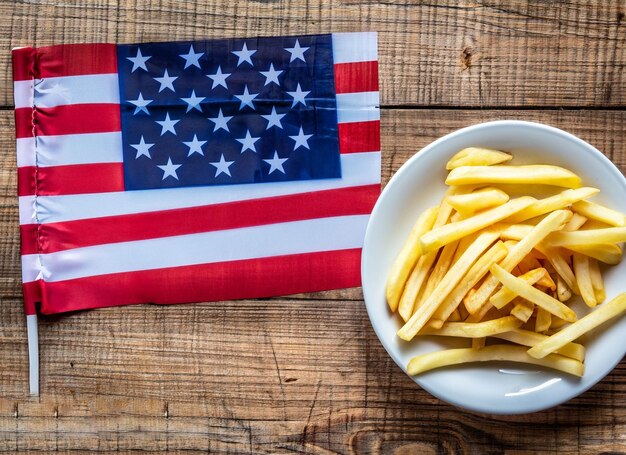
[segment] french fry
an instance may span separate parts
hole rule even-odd
[[[505,287],[503,287],[490,297],[489,301],[495,308],[500,309],[504,307],[516,297],[516,294],[512,291]],[[538,268],[529,271],[517,277],[532,285],[533,285],[539,281],[547,272],[544,268]]]
[[[457,212],[453,214],[453,215],[450,219],[451,222],[455,222],[460,221],[465,218],[458,212]]]
[[[536,315],[535,326],[535,332],[543,332],[547,331],[550,327],[552,318],[550,313],[544,309],[538,306]]]
[[[501,238],[507,240],[513,240],[518,241],[522,239],[530,233],[535,226],[528,224],[510,224],[502,223]]]
[[[563,248],[572,251],[580,253],[605,263],[613,265],[617,264],[621,261],[623,254],[622,249],[616,244],[593,244],[589,245],[564,245]]]
[[[398,332],[398,336],[403,340],[410,341],[425,325],[443,301],[459,282],[472,265],[480,256],[499,236],[499,232],[486,231],[479,235],[472,245],[467,249],[459,259],[448,271],[444,277],[422,305],[419,311],[413,313],[411,317]]]
[[[598,229],[580,230],[573,232],[554,232],[546,240],[551,246],[580,245],[589,245],[613,243],[618,243],[626,241],[626,227],[612,227],[610,228]]]
[[[592,202],[586,201],[580,201],[572,204],[572,209],[581,215],[591,219],[597,220],[612,226],[618,227],[622,227],[626,226],[626,216],[622,213]]]
[[[498,241],[483,255],[474,263],[467,273],[450,294],[439,307],[429,323],[431,327],[439,328],[455,309],[457,309],[463,298],[484,276],[488,272],[491,265],[500,261],[506,256],[508,250],[501,241]]]
[[[573,216],[571,212],[564,210],[558,210],[549,214],[538,224],[522,239],[514,247],[510,249],[508,255],[500,264],[506,272],[510,271],[537,245],[552,232],[568,221]],[[468,300],[464,302],[469,312],[474,313],[480,309],[489,298],[498,285],[498,280],[493,276],[488,276],[474,295]]]
[[[475,350],[478,350],[485,347],[486,341],[486,337],[481,337],[483,338],[472,338],[471,341],[471,348]]]
[[[557,297],[561,302],[565,302],[571,298],[572,294],[571,290],[560,275],[557,274]]]
[[[422,234],[431,229],[438,213],[438,208],[430,208],[419,216],[399,254],[393,264],[387,280],[386,289],[386,296],[388,304],[392,312],[396,311],[402,293],[407,279],[421,254],[421,248],[419,240]]]
[[[578,295],[579,293],[574,274],[566,259],[561,254],[560,249],[556,248],[552,248],[542,245],[537,245],[537,249],[544,254],[549,262],[554,268],[557,273],[564,281],[573,293]]]
[[[512,155],[501,151],[491,149],[474,147],[469,147],[458,152],[447,162],[446,167],[447,170],[451,170],[457,167],[464,166],[485,166],[503,163],[512,159]]]
[[[579,320],[539,343],[529,350],[528,354],[537,359],[546,357],[558,349],[561,349],[564,345],[577,339],[581,336],[611,319],[617,317],[626,312],[626,292],[619,295],[612,300],[598,307],[593,311]]]
[[[605,300],[606,296],[603,278],[597,261],[593,259],[589,259],[589,267],[591,279],[595,297],[597,302],[601,303]]]
[[[582,215],[578,213],[574,212],[572,218],[565,225],[562,229],[562,231],[575,231],[582,227],[588,219]]]
[[[593,308],[597,305],[597,303],[592,283],[588,257],[580,254],[574,254],[573,259],[573,267],[578,287],[582,298],[586,305]]]
[[[536,199],[526,196],[511,200],[505,204],[488,210],[460,221],[435,228],[421,236],[420,241],[421,247],[423,252],[435,250],[445,245],[489,226],[528,206]]]
[[[445,322],[440,329],[434,329],[428,326],[421,331],[419,335],[428,335],[447,336],[469,338],[481,338],[504,332],[510,331],[520,327],[522,323],[512,316],[508,316],[479,323],[455,322]]]
[[[588,187],[569,189],[550,197],[538,200],[528,207],[503,221],[514,224],[557,210],[565,208],[573,203],[594,195],[598,193],[599,189]]]
[[[426,279],[437,256],[437,251],[433,251],[425,254],[420,258],[410,274],[400,298],[398,306],[398,312],[405,322],[409,318],[413,312],[419,294]],[[435,219],[431,226],[435,228],[446,224],[451,216],[453,209],[444,199],[438,208]],[[454,194],[453,189],[449,189],[446,194]]]
[[[510,314],[524,323],[530,319],[533,314],[534,310],[534,305],[520,298],[514,299],[514,306],[510,313]]]
[[[453,242],[443,247],[429,277],[421,297],[417,302],[414,308],[414,311],[420,307],[428,296],[431,294],[434,289],[439,283],[450,267],[458,242]],[[405,319],[406,321],[410,315]]]
[[[481,210],[501,205],[509,201],[509,195],[502,190],[490,187],[486,187],[471,193],[454,195],[449,196],[446,198],[452,207],[464,217],[468,217]]]
[[[462,321],[462,319],[459,311],[457,310],[459,309],[455,309],[451,314],[448,319],[449,322],[458,322]]]
[[[411,359],[407,367],[407,374],[416,375],[437,368],[465,363],[492,361],[506,361],[526,363],[551,368],[576,376],[583,376],[584,366],[580,361],[556,354],[552,354],[540,359],[529,356],[526,351],[526,347],[510,345],[492,345],[479,349],[466,348],[445,350],[417,356]]]
[[[524,281],[512,275],[495,263],[490,270],[493,275],[506,287],[513,291],[519,296],[561,318],[569,322],[574,322],[577,318],[575,312],[559,301],[535,288]]]
[[[492,337],[512,342],[521,345],[531,347],[539,343],[548,338],[548,336],[531,331],[520,329],[515,329],[511,331],[492,335]],[[585,357],[585,347],[580,344],[571,342],[566,344],[561,348],[554,352],[558,354],[575,359],[582,362]]]
[[[446,184],[451,185],[482,184],[498,184],[498,183],[509,184],[554,185],[569,188],[580,188],[582,183],[581,179],[574,173],[564,168],[550,165],[529,165],[521,166],[499,165],[492,166],[463,166],[452,169],[446,180]]]
[[[456,263],[461,256],[466,250],[474,241],[479,234],[475,233],[464,237],[459,240],[455,255],[453,259],[452,264]]]

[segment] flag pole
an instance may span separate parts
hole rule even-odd
[[[39,396],[39,357],[38,334],[38,323],[37,314],[31,314],[26,316],[28,345],[29,361],[29,385],[30,395],[35,396]]]

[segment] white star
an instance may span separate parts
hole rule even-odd
[[[261,138],[259,137],[252,137],[249,130],[247,130],[245,138],[237,139],[235,140],[239,142],[242,144],[242,148],[241,153],[242,153],[247,150],[250,150],[256,153],[256,149],[255,142],[256,142]]]
[[[257,94],[250,94],[248,91],[247,84],[244,88],[244,93],[241,95],[235,95],[235,97],[239,98],[241,102],[239,110],[240,109],[241,110],[246,106],[251,107],[254,111],[255,107],[252,101],[258,96],[258,92]]]
[[[143,136],[141,136],[139,144],[130,144],[130,146],[137,150],[136,157],[136,159],[143,155],[151,159],[151,156],[149,150],[154,144],[149,143],[145,143]]]
[[[226,174],[230,177],[232,177],[228,166],[233,165],[234,161],[225,161],[224,156],[223,154],[222,154],[219,162],[209,162],[212,166],[216,167],[216,172],[215,177],[219,176],[222,172]]]
[[[146,61],[152,57],[150,56],[146,56],[144,57],[141,53],[140,49],[138,47],[136,57],[127,57],[127,59],[131,61],[133,64],[133,66],[131,70],[131,73],[140,68],[146,71],[148,71],[146,65]]]
[[[204,54],[203,52],[195,53],[195,51],[193,47],[191,44],[189,52],[186,54],[180,54],[179,56],[184,59],[185,59],[186,63],[185,64],[184,69],[188,68],[190,66],[195,66],[198,68],[200,68],[199,58]]]
[[[281,123],[281,119],[287,114],[277,114],[276,111],[275,107],[273,105],[271,114],[267,115],[262,115],[262,117],[266,119],[268,122],[268,126],[267,124],[266,129],[273,127],[271,126],[275,126],[282,129],[283,127]]]
[[[270,64],[270,67],[268,71],[260,71],[260,72],[266,79],[266,80],[263,86],[271,84],[269,83],[274,83],[280,86],[280,84],[278,80],[278,76],[284,71],[280,70],[280,71],[274,69],[273,64]]]
[[[228,89],[226,82],[226,79],[232,74],[230,73],[222,73],[221,68],[219,65],[218,68],[215,74],[211,75],[207,75],[208,78],[212,79],[212,89],[216,88],[218,86],[222,86],[227,89]]]
[[[171,158],[168,158],[168,163],[164,165],[160,165],[156,166],[159,167],[164,173],[162,180],[165,180],[169,175],[177,180],[178,180],[178,175],[177,177],[176,170],[182,165],[174,164],[172,163]]]
[[[244,42],[242,49],[243,50],[237,51],[232,51],[232,53],[238,56],[238,60],[237,67],[243,63],[243,62],[247,62],[253,65],[252,60],[251,62],[251,57],[255,52],[256,54],[256,50],[248,50],[247,47],[246,43]]]
[[[161,136],[163,136],[168,131],[176,135],[176,132],[173,126],[181,120],[171,120],[169,116],[169,113],[166,113],[166,118],[162,121],[155,121],[158,123],[162,126]]]
[[[295,141],[294,150],[295,150],[301,146],[303,146],[308,149],[310,149],[310,148],[307,141],[314,135],[304,135],[302,127],[300,127],[299,134],[296,136],[288,136]]]
[[[267,162],[270,166],[270,168],[268,172],[268,175],[272,173],[275,169],[285,174],[284,168],[283,167],[283,163],[289,158],[279,158],[279,157],[276,150],[272,159],[264,159],[263,161]]]
[[[213,132],[217,131],[219,129],[223,129],[228,132],[230,132],[227,123],[229,121],[234,117],[230,116],[224,116],[221,109],[220,107],[217,118],[211,118],[207,119],[215,123],[214,129]]]
[[[296,92],[287,92],[289,95],[293,97],[292,108],[296,106],[299,103],[304,104],[302,105],[306,106],[306,102],[305,97],[311,92],[309,91],[302,91],[299,83],[298,82]]]
[[[179,77],[169,76],[167,69],[165,69],[163,77],[159,77],[153,78],[160,84],[159,93],[165,89],[169,89],[175,92],[173,85],[174,80],[175,80]]]
[[[290,63],[297,59],[299,59],[304,62],[306,63],[305,57],[304,56],[304,52],[305,52],[310,48],[308,47],[300,47],[299,40],[298,42],[297,38],[295,44],[293,48],[285,48],[285,50],[291,53],[290,62]]]
[[[134,100],[128,100],[128,102],[136,106],[133,115],[135,115],[139,112],[142,111],[149,115],[150,115],[148,110],[146,106],[154,100],[144,100],[142,95],[140,92],[138,99]]]
[[[192,93],[189,98],[180,98],[188,104],[186,111],[187,112],[188,112],[193,109],[195,109],[201,112],[202,112],[202,107],[201,109],[200,103],[206,98],[202,97],[197,97],[195,94],[195,90],[192,90]]]
[[[189,147],[188,157],[195,153],[197,153],[204,156],[204,153],[201,148],[203,145],[207,143],[207,141],[200,141],[198,140],[196,135],[194,134],[193,140],[189,142],[184,142],[182,143]]]

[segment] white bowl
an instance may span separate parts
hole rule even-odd
[[[407,343],[395,336],[401,324],[399,316],[390,312],[385,299],[385,284],[388,271],[418,215],[427,208],[438,204],[445,190],[445,164],[452,155],[465,147],[479,146],[504,150],[514,154],[513,164],[535,163],[560,165],[571,169],[583,178],[584,185],[600,188],[601,192],[594,200],[626,213],[626,179],[610,160],[588,143],[562,130],[536,123],[517,121],[495,121],[467,127],[440,138],[417,153],[401,167],[386,186],[373,211],[367,228],[362,255],[362,278],[364,297],[369,317],[376,334],[391,357],[406,372],[406,365],[413,356],[449,347],[468,346],[438,337],[419,337]],[[511,363],[488,363],[463,365],[435,370],[413,377],[414,381],[433,395],[456,406],[479,412],[498,414],[517,414],[538,411],[563,403],[588,389],[610,372],[626,353],[626,317],[597,329],[586,337],[587,354],[585,362],[586,370],[583,378],[577,378],[551,370]],[[604,272],[607,301],[626,290],[626,260],[618,265],[610,267]],[[578,304],[575,309],[584,308]]]

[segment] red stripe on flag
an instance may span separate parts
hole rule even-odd
[[[117,73],[117,53],[116,44],[96,43],[94,44],[77,44],[59,45],[36,48],[37,68],[37,78],[43,78],[95,74]]]
[[[35,49],[31,47],[26,47],[12,50],[13,78],[14,81],[30,80],[34,78],[35,73],[34,66],[34,61]]]
[[[50,283],[42,283],[44,296],[41,309],[44,315],[85,309],[144,303],[171,304],[206,301],[208,295],[212,301],[249,298],[255,298],[360,286],[360,260],[361,248],[335,251],[301,254],[235,261],[102,275]]]
[[[337,94],[375,91],[379,91],[378,68],[378,61],[367,61],[363,62],[342,63],[334,65],[335,81],[335,89]]]
[[[315,192],[194,207],[160,211],[45,224],[41,225],[39,235],[42,253],[46,253],[101,244],[124,242],[230,229],[327,217],[370,214],[380,192],[380,185],[363,186]],[[34,224],[21,226],[23,237],[37,235]],[[37,242],[24,244],[22,254],[36,253]]]
[[[43,281],[39,280],[23,283],[22,287],[24,299],[25,313],[27,315],[31,315],[36,314],[36,303],[42,302],[42,292],[41,288]]]
[[[88,133],[115,132],[121,130],[120,111],[119,104],[110,104],[86,104],[64,105],[52,107],[37,107],[33,117],[33,108],[19,108],[15,110],[16,120],[16,138],[33,137],[32,123],[35,122],[36,136],[62,135]]]
[[[21,255],[35,254],[39,253],[38,242],[38,231],[37,224],[24,224],[20,226]]]
[[[346,153],[369,152],[380,151],[380,121],[369,121],[365,122],[338,123],[339,148],[342,154]]]
[[[123,163],[99,163],[97,164],[85,164],[47,167],[39,167],[29,166],[18,168],[18,196],[35,195],[35,172],[37,181],[36,192],[38,196],[47,196],[94,193],[124,191]]]

